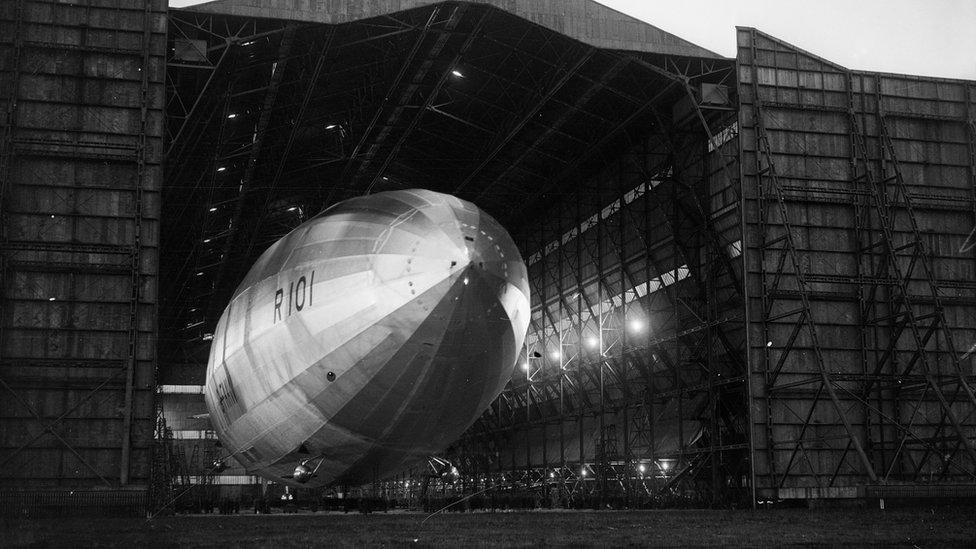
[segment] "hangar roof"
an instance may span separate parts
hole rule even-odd
[[[205,342],[237,284],[262,250],[310,216],[342,199],[376,191],[417,187],[451,193],[475,203],[512,230],[539,216],[569,186],[602,170],[608,162],[652,133],[664,131],[680,102],[701,101],[703,85],[729,83],[735,63],[591,1],[543,2],[511,0],[436,3],[428,0],[374,0],[366,3],[290,1],[291,8],[272,8],[266,0],[224,0],[170,12],[167,70],[167,162],[163,201],[162,294],[161,331],[164,338]]]
[[[468,0],[473,4],[483,4],[495,7],[581,42],[599,48],[687,56],[721,58],[721,56],[649,24],[591,0]],[[444,0],[373,0],[366,2],[295,0],[288,2],[277,0],[216,0],[188,8],[200,12],[334,24],[346,23],[437,4]]]

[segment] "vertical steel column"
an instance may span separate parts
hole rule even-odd
[[[596,284],[597,288],[598,365],[599,369],[599,438],[599,447],[596,451],[596,455],[599,459],[599,493],[600,509],[604,507],[607,487],[606,478],[609,465],[607,457],[606,426],[605,378],[606,366],[604,330],[606,314],[604,310],[605,301],[604,284],[598,279]],[[599,187],[594,192],[596,198],[587,210],[596,212],[597,267],[596,271],[600,277],[604,271],[604,221],[601,209]],[[579,343],[580,348],[579,352],[582,353],[582,339]]]
[[[756,461],[756,436],[755,427],[757,419],[754,410],[753,399],[757,388],[753,379],[754,373],[752,337],[751,291],[749,271],[749,259],[753,257],[751,253],[749,225],[747,221],[748,194],[753,190],[745,188],[746,172],[744,142],[742,131],[741,103],[738,122],[741,130],[736,144],[738,159],[738,206],[740,241],[741,292],[743,303],[742,309],[746,390],[745,406],[747,423],[750,507],[756,509],[758,504]],[[736,77],[737,94],[741,101],[744,91],[741,85],[741,78]],[[735,69],[737,75],[742,74],[741,57],[737,55]],[[758,246],[761,266],[762,264],[762,241]],[[761,214],[757,216],[762,223],[763,218]],[[764,233],[760,232],[760,239],[764,239]],[[758,187],[755,192],[761,192]]]
[[[585,478],[581,477],[585,462],[584,417],[584,408],[582,400],[585,396],[583,361],[578,359],[576,366],[577,390],[579,399],[577,416],[579,443],[579,457],[576,474],[583,479],[583,488],[585,488]],[[577,299],[576,324],[577,342],[582,342],[582,307],[584,298],[583,294],[584,289],[580,272],[582,265],[582,232],[579,232],[575,240],[575,249],[577,289],[576,293]],[[578,191],[575,195],[575,217],[573,223],[574,228],[580,228],[582,220],[581,203],[582,198]]]
[[[130,254],[130,280],[131,288],[129,318],[129,347],[126,367],[125,384],[125,394],[120,471],[120,485],[128,485],[130,472],[131,434],[135,377],[139,362],[140,346],[139,330],[140,320],[142,241],[143,191],[147,184],[146,166],[147,156],[147,124],[151,98],[149,94],[149,87],[152,28],[152,0],[144,0],[140,94],[140,124],[136,154],[137,168],[133,217],[134,226],[132,248]]]
[[[656,380],[655,369],[657,361],[652,352],[651,359],[646,361],[648,381],[644,399],[649,445],[647,457],[652,460],[652,472],[654,462],[657,458],[656,447],[656,422],[654,412],[654,406],[656,395]],[[645,182],[646,188],[642,201],[643,211],[643,227],[641,228],[645,251],[644,271],[645,285],[645,295],[648,300],[648,309],[652,299],[650,295],[650,282],[652,278],[652,252],[651,248],[652,242],[651,206],[650,202],[652,189],[649,182]],[[650,321],[650,311],[648,311],[648,321],[649,325],[647,339],[650,339],[651,328]],[[645,159],[648,154],[645,148]]]
[[[720,397],[716,385],[717,367],[713,359],[714,333],[717,316],[715,312],[717,305],[717,297],[714,290],[715,286],[712,258],[712,247],[701,241],[709,230],[709,212],[703,212],[697,246],[704,258],[702,271],[708,275],[701,282],[704,290],[705,322],[705,350],[704,363],[707,379],[707,388],[710,430],[709,438],[711,470],[711,505],[718,505],[721,488],[721,473],[720,468],[722,457],[722,435],[719,423],[719,409]],[[705,203],[709,204],[710,192],[710,175],[703,170],[702,188],[700,192],[704,195]],[[702,143],[703,167],[707,169],[708,154],[706,145]],[[701,203],[701,197],[696,197],[697,202]],[[717,148],[714,153],[719,156]]]
[[[681,336],[682,331],[680,305],[680,298],[672,301],[674,322],[673,329],[674,353],[673,361],[674,369],[672,373],[673,383],[673,391],[676,399],[677,419],[676,423],[678,446],[678,456],[674,466],[680,466],[686,456],[682,453],[685,451],[683,398],[685,394],[681,374],[684,367]],[[680,262],[676,259],[682,256],[678,240],[678,231],[681,229],[672,222],[672,258],[671,273],[675,275]],[[676,184],[671,184],[671,219],[676,220],[680,218],[678,202],[679,198]],[[672,174],[676,180],[682,177],[678,170],[678,158],[672,157]],[[691,261],[692,257],[685,257],[685,261]],[[678,289],[674,288],[677,296]]]
[[[968,160],[969,184],[971,192],[971,208],[973,228],[964,246],[969,246],[973,253],[974,260],[976,260],[976,85],[971,84],[965,86],[965,120],[968,150]],[[960,252],[968,251],[964,249]]]
[[[12,10],[14,18],[13,35],[9,37],[13,44],[9,51],[9,65],[13,76],[7,87],[8,92],[4,124],[0,136],[0,307],[6,310],[8,261],[7,254],[7,209],[6,197],[10,182],[14,152],[13,141],[17,126],[17,109],[19,98],[21,67],[20,59],[22,54],[23,40],[22,36],[24,0],[15,0]],[[0,362],[4,359],[6,348],[4,325],[6,321],[0,313]]]
[[[561,502],[566,495],[565,486],[565,479],[567,464],[565,452],[565,425],[567,417],[565,406],[565,383],[569,372],[561,366],[558,372],[559,378],[559,415],[558,419],[559,429],[559,473],[556,479]],[[559,301],[559,318],[566,318],[571,314],[565,300],[565,291],[563,287],[565,272],[564,268],[565,262],[565,252],[564,247],[560,246],[558,257],[559,261],[557,268],[559,283],[557,290],[560,296]],[[560,241],[566,229],[563,225],[565,213],[564,206],[561,202],[559,214],[556,218],[556,234]]]
[[[618,273],[620,280],[620,293],[619,322],[620,330],[618,356],[618,367],[623,374],[619,376],[619,382],[623,384],[629,383],[627,372],[628,368],[626,350],[629,342],[627,335],[629,306],[627,300],[628,289],[636,293],[636,289],[629,289],[626,261],[625,222],[625,215],[624,208],[632,207],[624,203],[626,190],[623,163],[618,161],[616,193],[620,204],[620,209],[617,213],[618,217],[618,245],[617,249]],[[633,484],[630,480],[634,478],[635,466],[630,446],[629,417],[629,409],[633,404],[628,399],[621,407],[623,430],[623,451],[625,500],[628,507],[633,503]]]
[[[849,159],[848,166],[850,180],[855,189],[852,204],[854,221],[855,261],[856,292],[858,301],[859,342],[862,374],[866,377],[871,375],[869,352],[869,313],[875,306],[877,283],[873,284],[870,297],[865,297],[864,264],[864,252],[875,247],[871,244],[872,218],[869,204],[871,168],[863,138],[866,120],[865,91],[866,79],[856,78],[853,72],[847,71],[845,82],[848,103]],[[879,415],[878,436],[879,442],[877,450],[871,452],[878,455],[880,470],[886,470],[886,450],[885,437],[886,431],[882,415]],[[868,444],[872,445],[871,422],[870,389],[862,394],[865,431],[868,435]],[[878,346],[877,323],[873,321],[870,325],[875,347]],[[879,386],[877,392],[878,407],[884,407],[883,392]],[[873,265],[873,253],[867,257],[869,278]],[[864,169],[860,174],[858,169],[859,159],[863,159]],[[858,121],[858,109],[864,118]],[[856,99],[860,98],[860,110]],[[855,97],[855,86],[858,90]]]

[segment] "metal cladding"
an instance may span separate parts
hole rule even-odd
[[[208,365],[205,394],[213,425],[226,450],[252,473],[290,483],[297,464],[305,464],[315,472],[305,485],[323,485],[336,481],[370,481],[395,472],[401,466],[444,449],[474,422],[509,380],[529,322],[529,292],[525,266],[510,236],[497,222],[470,203],[432,191],[410,190],[385,192],[344,201],[289,233],[261,256],[237,290],[217,325]]]
[[[467,0],[464,4],[489,6],[512,13],[533,23],[595,47],[717,59],[719,55],[645,22],[590,0],[562,0],[558,2],[540,2],[536,0]],[[384,16],[400,12],[445,4],[444,0],[373,0],[369,2],[296,2],[288,3],[275,0],[216,0],[188,7],[182,10],[203,13],[323,23],[335,25]]]

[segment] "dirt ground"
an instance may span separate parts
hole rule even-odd
[[[3,519],[0,547],[102,547],[117,546],[143,548],[168,547],[542,547],[613,547],[798,546],[976,547],[976,508],[942,506],[905,509],[791,509],[748,511],[682,510],[617,511],[546,511],[446,513],[433,516],[423,523],[427,515],[416,513],[250,515],[163,516],[152,520],[99,518],[77,519]]]

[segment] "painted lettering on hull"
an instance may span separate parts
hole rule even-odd
[[[212,382],[217,404],[229,423],[236,421],[244,412],[244,407],[239,399],[233,382],[227,371],[226,366],[222,366],[216,373]]]
[[[313,306],[313,289],[315,274],[314,270],[309,274],[305,274],[289,282],[276,290],[274,301],[273,316],[273,324]]]

